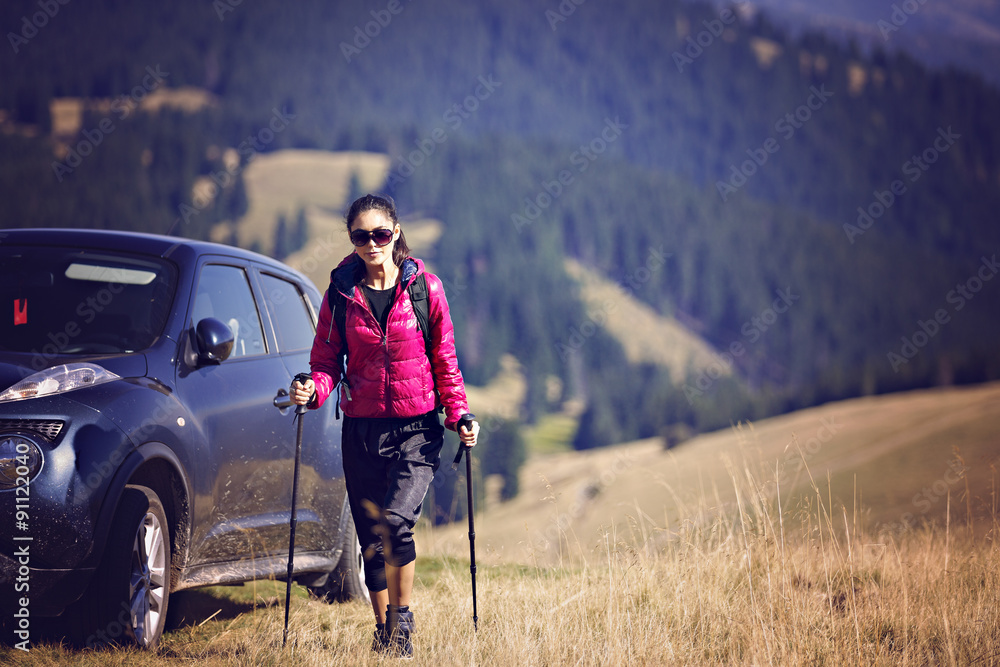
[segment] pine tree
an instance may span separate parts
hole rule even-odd
[[[304,207],[300,206],[298,209],[291,238],[290,247],[291,252],[295,252],[304,248],[308,242],[309,234],[309,229],[308,222]]]
[[[290,246],[288,225],[284,213],[280,213],[277,218],[277,222],[275,228],[273,246],[271,256],[279,260],[283,260],[291,253],[289,252]]]
[[[352,170],[349,178],[348,185],[347,195],[344,208],[346,208],[357,199],[361,197],[365,194],[361,187],[359,174],[356,170]]]

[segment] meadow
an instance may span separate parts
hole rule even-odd
[[[987,665],[1000,663],[1000,560],[995,465],[996,385],[848,401],[706,436],[665,452],[646,441],[594,453],[560,453],[535,456],[525,467],[522,495],[508,504],[486,507],[477,515],[478,630],[473,627],[466,526],[422,527],[413,609],[418,623],[415,664],[456,665],[720,665]],[[2,648],[0,663],[42,665],[372,665],[388,661],[370,652],[372,610],[362,601],[328,607],[296,586],[287,647],[281,648],[284,583],[269,581],[183,592],[171,598],[173,629],[152,652],[117,649],[80,652],[50,641],[35,645],[29,653]],[[919,512],[920,489],[933,490],[935,485],[910,476],[913,493],[885,469],[879,492],[863,493],[858,480],[873,461],[920,451],[921,436],[889,419],[908,406],[917,432],[930,433],[969,464],[942,477],[938,458],[922,455],[928,474],[948,481],[933,511]],[[782,439],[786,429],[824,419],[842,427],[811,454],[807,438]],[[956,412],[955,404],[966,408],[945,436],[921,421]],[[680,472],[669,482],[654,470],[654,456]],[[866,507],[862,498],[904,498],[893,507]],[[589,476],[569,467],[570,462],[604,473]],[[655,519],[651,503],[659,497],[662,518]],[[849,470],[855,486],[836,481]],[[781,473],[788,464],[805,479]],[[860,427],[867,412],[882,416]],[[643,476],[660,494],[639,486]],[[910,512],[913,521],[889,521]],[[851,447],[867,433],[863,448]]]

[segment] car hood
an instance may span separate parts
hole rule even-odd
[[[98,365],[124,378],[145,376],[147,372],[147,361],[145,355],[134,353],[119,355],[67,355],[48,357],[41,364],[37,354],[3,352],[0,356],[0,391],[4,390],[30,375],[48,368],[65,364],[85,362]]]

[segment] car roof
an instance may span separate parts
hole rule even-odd
[[[63,228],[0,229],[0,243],[50,246],[75,247],[137,253],[167,258],[174,257],[181,261],[189,261],[198,256],[220,254],[266,265],[293,274],[306,284],[313,284],[304,274],[273,258],[248,250],[223,244],[172,236],[127,231]]]

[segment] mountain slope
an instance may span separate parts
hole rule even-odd
[[[1000,85],[1000,74],[994,65],[1000,57],[1000,4],[994,0],[955,0],[943,3],[914,0],[892,3],[872,3],[861,0],[833,3],[804,0],[761,0],[755,4],[781,25],[786,25],[796,31],[809,30],[819,31],[842,40],[856,40],[867,49],[902,50],[932,66],[939,67],[953,66],[977,73],[995,85]]]
[[[434,263],[453,286],[457,342],[471,381],[485,386],[513,353],[527,375],[522,414],[530,422],[574,399],[583,402],[581,447],[651,435],[678,421],[703,429],[847,396],[1000,378],[993,290],[978,274],[1000,246],[994,212],[1000,207],[1000,95],[973,75],[930,70],[910,56],[859,50],[814,33],[792,35],[762,14],[737,18],[705,5],[635,0],[556,7],[556,19],[530,0],[413,3],[388,16],[362,2],[240,3],[221,12],[199,0],[155,7],[98,0],[67,4],[21,48],[0,52],[0,188],[6,199],[1,224],[115,227],[206,237],[223,222],[238,243],[255,161],[287,149],[356,151],[389,155],[387,188],[398,197],[403,214],[441,221]],[[606,328],[595,328],[582,347],[569,345],[590,317],[567,258],[615,282],[634,276],[660,247],[667,260],[633,295],[656,317],[676,320],[732,359],[732,376],[704,377],[696,371],[683,381],[701,394],[682,393],[656,364],[634,362]],[[212,104],[195,110],[167,106],[123,115],[116,104],[192,87],[211,93]],[[52,100],[71,97],[109,102],[84,107],[77,134],[53,138]],[[16,26],[39,10],[36,1],[0,5],[0,25]],[[338,233],[327,204],[306,214]],[[948,297],[975,286],[960,310]],[[70,166],[58,146],[77,152]],[[247,221],[246,242],[259,237]]]
[[[656,439],[591,451],[531,457],[521,472],[521,495],[512,501],[482,509],[477,521],[477,545],[486,559],[496,558],[505,562],[546,563],[569,557],[604,556],[605,532],[612,530],[655,548],[665,547],[678,523],[711,523],[716,514],[736,515],[736,487],[745,505],[760,490],[774,501],[776,474],[780,484],[782,508],[792,517],[801,506],[823,502],[838,528],[844,528],[843,506],[850,522],[857,521],[888,539],[927,521],[944,523],[949,502],[952,522],[964,525],[969,517],[995,516],[1000,450],[995,428],[1000,421],[1000,383],[971,388],[928,390],[837,402],[700,436],[666,452]],[[429,537],[440,545],[461,543],[461,526],[436,530]]]

